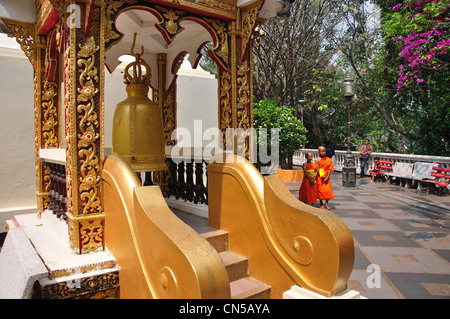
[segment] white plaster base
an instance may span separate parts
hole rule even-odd
[[[25,215],[14,216],[14,221],[19,227],[23,229],[29,239],[50,273],[67,272],[76,271],[88,265],[97,265],[99,269],[108,264],[113,264],[116,262],[113,256],[107,251],[98,251],[85,254],[78,254],[74,252],[70,246],[70,241],[68,231],[68,227],[66,222],[58,219],[51,211],[44,211],[39,219],[36,213]]]
[[[361,296],[359,292],[350,289],[346,289],[334,296],[330,297],[326,297],[317,293],[311,291],[301,287],[297,285],[294,285],[287,291],[283,293],[283,299],[366,299],[365,297]]]
[[[0,253],[0,299],[27,299],[31,297],[34,283],[38,281],[41,287],[65,282],[69,288],[78,288],[83,278],[102,275],[111,272],[117,272],[119,268],[115,259],[107,250],[93,252],[86,254],[77,254],[71,249],[68,232],[68,227],[66,222],[60,220],[50,211],[44,211],[39,218],[38,213],[19,215],[15,215],[12,220],[5,221],[9,229],[3,246]]]
[[[10,228],[8,232],[0,254],[0,299],[28,299],[31,295],[34,282],[43,278],[47,277],[48,273],[47,269],[32,245],[23,229],[19,228]]]

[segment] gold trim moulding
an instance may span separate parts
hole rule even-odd
[[[69,228],[69,235],[71,248],[77,253],[82,254],[104,250],[104,241],[103,237],[104,233],[104,220],[105,216],[104,213],[92,214],[76,216],[67,211],[66,215]]]
[[[105,270],[115,271],[117,266],[115,261],[111,260],[110,261],[106,261],[87,265],[71,268],[50,271],[48,275],[48,279],[54,279],[58,278],[72,275],[77,274],[87,274],[88,272],[95,271]]]
[[[214,17],[221,19],[230,20],[237,20],[237,0],[171,0],[165,1],[163,0],[158,2],[159,4],[184,10],[190,12],[199,14],[203,16],[207,16]],[[136,5],[142,4],[143,1],[137,1],[131,4]]]
[[[100,273],[83,276],[73,280],[59,281],[55,279],[49,280],[46,279],[38,281],[34,284],[31,299],[101,299],[111,297],[118,297],[119,289],[119,271],[116,269],[111,269],[113,270]]]

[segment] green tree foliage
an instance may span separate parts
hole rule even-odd
[[[340,47],[346,62],[355,74],[358,89],[355,107],[374,117],[365,123],[367,135],[375,136],[374,143],[378,151],[393,152],[402,152],[432,155],[449,155],[449,130],[444,128],[449,126],[448,81],[448,69],[441,53],[439,57],[439,63],[432,62],[433,67],[423,67],[427,63],[421,63],[414,59],[406,61],[408,57],[405,53],[416,45],[429,45],[422,41],[413,45],[410,41],[422,40],[420,34],[408,38],[407,34],[394,36],[394,30],[406,32],[398,22],[400,18],[393,9],[397,10],[407,4],[416,4],[424,1],[404,1],[401,6],[395,1],[374,0],[381,8],[381,27],[370,30],[366,24],[367,14],[365,10],[367,1],[354,0],[352,6],[355,10],[349,10],[347,19],[349,27],[335,43]],[[439,32],[440,39],[429,39],[432,47],[448,38],[448,27]],[[359,127],[357,122],[366,116],[359,112],[352,114],[352,127]],[[405,10],[403,18],[414,20],[415,10]],[[402,74],[402,68],[406,70],[406,62],[410,62],[416,70]],[[424,23],[419,30],[423,36],[430,34],[427,27]],[[417,57],[425,56],[428,48],[417,53]],[[443,5],[445,1],[429,0],[436,5]],[[407,45],[402,49],[395,40],[401,39],[402,45]],[[390,21],[394,17],[395,22]],[[428,28],[432,28],[430,23]]]
[[[449,0],[330,0],[322,1],[296,0],[292,5],[290,17],[277,17],[266,20],[260,27],[265,35],[258,38],[253,48],[253,94],[257,100],[273,100],[276,105],[287,107],[302,120],[307,131],[305,146],[313,149],[329,140],[339,149],[346,149],[347,125],[347,109],[341,88],[343,79],[352,73],[356,80],[356,94],[351,106],[351,124],[352,144],[358,146],[368,136],[376,151],[450,156],[450,110],[449,31]],[[202,67],[214,73],[214,64],[209,61],[201,61]],[[300,99],[307,102],[301,105]]]
[[[279,106],[272,100],[264,99],[254,104],[253,111],[254,127],[258,136],[261,136],[261,129],[266,129],[268,136],[267,141],[271,141],[270,129],[280,128],[279,138],[280,166],[283,168],[292,168],[292,158],[296,150],[300,149],[307,142],[306,137],[306,130],[299,119],[298,119],[293,115],[292,108],[285,106]],[[271,144],[267,145],[268,153],[269,155],[271,151]]]
[[[209,56],[208,51],[213,48],[213,46],[212,42],[205,44],[201,50],[202,57],[201,58],[199,62],[200,67],[204,70],[210,72],[210,73],[215,75],[216,79],[217,77],[217,67],[211,57]]]
[[[308,147],[316,147],[322,144],[329,128],[328,114],[333,112],[333,108],[336,103],[336,96],[332,92],[336,85],[336,75],[339,71],[332,67],[332,59],[338,50],[330,42],[337,31],[342,15],[342,0],[319,1],[297,0],[291,5],[290,17],[276,17],[266,20],[261,27],[265,34],[257,40],[253,48],[254,76],[253,91],[254,95],[258,100],[265,99],[275,100],[278,105],[284,105],[292,108],[292,111],[297,110],[298,117],[301,117],[301,110],[303,106],[303,117],[304,123],[308,128]],[[306,100],[305,104],[301,105],[300,100]]]
[[[443,0],[414,0],[401,2],[393,1],[376,1],[381,7],[383,11],[383,30],[386,52],[390,54],[390,59],[385,59],[384,64],[391,70],[398,70],[393,76],[396,82],[397,92],[391,100],[403,114],[402,118],[410,133],[410,152],[422,154],[450,156],[450,132],[448,128],[450,124],[450,61],[449,18],[450,4]]]

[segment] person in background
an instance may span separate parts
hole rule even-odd
[[[371,177],[371,184],[374,181],[378,174],[379,174],[380,170],[381,163],[379,162],[380,160],[377,156],[374,160],[374,166],[373,170],[370,171]]]
[[[304,174],[303,180],[301,186],[299,190],[299,200],[303,202],[312,206],[317,202],[317,185],[316,181],[317,175],[317,167],[316,163],[312,161],[313,159],[313,154],[309,152],[306,155],[306,161],[302,166]]]
[[[335,151],[334,148],[329,140],[325,140],[325,144],[326,154],[327,157],[331,158],[335,155]]]
[[[335,171],[334,170],[332,159],[326,156],[326,150],[324,146],[320,146],[318,149],[319,156],[316,160],[317,167],[318,171],[317,185],[317,196],[320,202],[320,208],[325,208],[331,211],[331,207],[328,204],[330,200],[334,199],[334,195],[332,189],[330,178],[331,173]]]
[[[364,173],[365,167],[367,163],[368,159],[370,155],[373,151],[373,149],[368,138],[367,139],[366,137],[365,142],[361,147],[359,151],[360,159],[360,169],[361,167],[360,176],[358,177],[362,178],[364,177]]]

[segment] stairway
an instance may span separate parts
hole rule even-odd
[[[230,281],[231,299],[270,299],[271,287],[260,281],[249,276],[248,271],[248,258],[230,250],[228,246],[228,232],[214,228],[208,225],[207,219],[177,210],[172,209],[175,215],[205,238],[216,250],[224,263]]]

